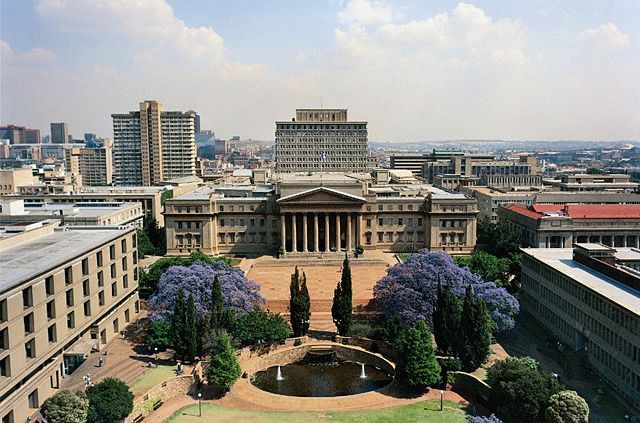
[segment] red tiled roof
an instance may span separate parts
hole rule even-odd
[[[559,212],[563,210],[564,206],[563,204],[534,204],[529,207],[529,209],[536,212],[541,213]]]
[[[640,219],[640,204],[571,204],[564,206],[570,218],[636,218]]]
[[[505,206],[505,208],[528,217],[535,219],[537,219],[542,216],[542,214],[531,210],[522,205],[518,204],[510,204]]]

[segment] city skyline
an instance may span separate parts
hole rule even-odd
[[[371,141],[408,141],[454,139],[537,139],[640,140],[640,65],[639,30],[633,25],[640,17],[640,4],[626,0],[613,5],[603,1],[544,3],[530,1],[508,6],[496,1],[444,2],[325,1],[320,3],[209,2],[148,0],[132,3],[113,0],[95,3],[78,0],[2,1],[0,123],[39,128],[45,136],[51,122],[68,122],[71,135],[93,132],[112,138],[110,114],[124,111],[142,100],[157,100],[174,110],[194,110],[202,116],[202,129],[212,129],[223,139],[239,133],[244,138],[274,140],[275,121],[290,119],[290,110],[303,107],[349,108],[352,119],[368,121]]]

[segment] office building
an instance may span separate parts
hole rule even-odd
[[[368,146],[367,121],[347,121],[347,109],[297,109],[295,118],[290,121],[282,121],[276,122],[275,142],[276,146],[276,171],[281,173],[302,172],[365,172],[367,168]]]
[[[126,114],[113,114],[114,142],[114,155],[115,179],[116,185],[151,186],[166,180],[188,176],[195,175],[195,165],[196,151],[194,126],[195,112],[164,111],[162,104],[156,101],[145,101],[140,103],[140,110],[130,112]]]
[[[29,167],[27,168],[0,169],[0,195],[4,195],[15,194],[19,192],[19,186],[27,186],[34,185],[33,170]]]
[[[410,252],[425,248],[432,250],[444,250],[452,254],[469,254],[474,250],[476,235],[476,201],[461,194],[450,193],[426,184],[393,184],[373,182],[369,174],[306,173],[302,174],[279,174],[265,183],[251,183],[251,177],[235,177],[237,183],[226,180],[214,185],[209,185],[166,201],[164,211],[168,254],[183,255],[198,250],[211,254],[275,254],[280,251],[287,255],[318,256],[351,253],[360,245],[366,250],[378,249],[396,252]],[[269,177],[263,172],[255,172],[253,180],[257,181]]]
[[[9,144],[40,144],[40,131],[37,129],[30,129],[23,126],[11,125],[5,126],[0,126],[0,140],[4,139],[9,140]]]
[[[566,248],[571,247],[573,243],[600,243],[613,247],[631,247],[640,248],[640,204],[536,204],[528,206],[521,204],[511,204],[498,207],[498,219],[504,221],[520,235],[524,246],[539,248]]]
[[[589,191],[612,192],[639,192],[639,183],[630,181],[630,175],[622,174],[568,174],[560,175],[554,179],[544,179],[544,184],[554,187],[562,191],[575,192]]]
[[[108,144],[105,147],[99,148],[76,147],[66,150],[65,161],[66,171],[74,174],[81,175],[83,186],[106,186],[112,184],[112,149]]]
[[[523,249],[521,305],[522,311],[535,319],[558,340],[567,347],[568,360],[586,362],[619,394],[640,410],[640,273],[637,266],[640,261],[640,253],[637,249],[613,248],[597,244],[576,244],[574,249]]]
[[[56,144],[64,144],[68,143],[70,138],[68,130],[68,126],[66,122],[59,123],[51,123],[51,143]]]
[[[55,223],[22,221],[8,226],[0,234],[0,349],[0,417],[2,422],[24,422],[36,413],[45,400],[60,390],[63,377],[71,372],[94,351],[99,351],[111,340],[118,335],[138,314],[136,228],[82,231],[54,229]]]

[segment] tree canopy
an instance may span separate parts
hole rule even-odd
[[[209,385],[217,386],[226,391],[230,389],[241,374],[241,369],[236,356],[235,352],[231,346],[230,339],[224,330],[219,332],[218,336],[217,345],[215,350],[211,355],[207,374],[207,378]]]
[[[352,284],[351,273],[349,265],[349,260],[345,257],[343,263],[341,279],[335,288],[332,307],[332,318],[338,330],[339,335],[348,337],[352,320]]]
[[[197,321],[206,318],[211,308],[211,296],[206,294],[212,292],[215,277],[219,278],[225,308],[240,313],[245,313],[253,310],[255,306],[264,304],[265,300],[260,293],[260,287],[256,282],[248,280],[240,269],[229,266],[225,261],[216,261],[212,263],[197,262],[189,266],[172,266],[161,276],[158,285],[158,291],[149,299],[150,316],[155,319],[167,319],[171,314],[179,290],[183,290],[186,298],[190,293],[194,297],[196,316]]]
[[[549,405],[545,413],[546,423],[587,423],[589,419],[589,407],[585,400],[574,391],[566,390],[550,396]]]
[[[121,380],[114,378],[106,378],[105,380],[87,389],[87,395],[89,399],[89,405],[87,423],[115,423],[121,421],[130,414],[133,409],[133,395],[126,384]]]
[[[298,337],[301,336],[306,335],[309,327],[310,311],[310,298],[306,283],[306,276],[303,271],[301,276],[296,265],[295,272],[291,275],[290,292],[290,303],[289,308],[290,316],[290,320],[294,336]]]
[[[406,324],[413,325],[420,320],[425,321],[428,327],[433,328],[432,318],[437,299],[437,285],[439,281],[450,288],[452,293],[458,298],[463,298],[467,286],[472,286],[475,298],[483,300],[498,332],[513,328],[515,323],[514,319],[519,310],[519,302],[503,288],[498,287],[494,282],[485,282],[477,275],[464,268],[457,266],[449,255],[442,251],[432,252],[421,250],[408,258],[404,263],[395,265],[388,270],[388,274],[375,284],[374,291],[374,298],[378,300],[384,313],[387,318],[398,315]]]
[[[396,344],[400,355],[400,360],[398,368],[400,378],[412,387],[425,387],[433,384],[439,381],[441,369],[435,356],[431,334],[423,321],[419,321],[416,326],[409,329],[399,338]]]
[[[43,404],[41,410],[42,413],[49,423],[85,423],[87,420],[87,416],[89,404],[89,400],[84,392],[71,392],[67,390],[62,390],[46,400]]]

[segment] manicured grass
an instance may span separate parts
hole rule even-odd
[[[144,394],[152,388],[165,380],[175,376],[175,366],[165,366],[161,365],[156,368],[152,368],[148,370],[131,384],[130,389],[136,397]]]
[[[598,394],[595,401],[602,410],[614,420],[611,421],[623,421],[624,415],[629,412],[617,399],[605,391],[601,394]]]
[[[182,423],[210,421],[229,423],[243,422],[258,423],[302,422],[309,423],[315,422],[350,423],[360,422],[365,423],[381,423],[385,422],[404,423],[420,422],[425,423],[462,423],[466,421],[463,411],[458,404],[448,401],[444,402],[444,411],[439,411],[440,404],[438,400],[432,400],[404,406],[362,411],[330,412],[272,412],[241,410],[208,403],[202,403],[202,418],[198,417],[198,405],[193,405],[177,410],[165,423]]]

